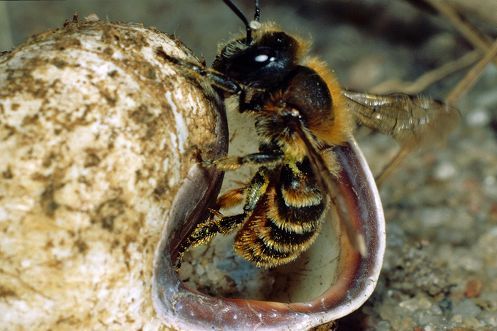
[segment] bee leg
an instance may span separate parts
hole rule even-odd
[[[274,165],[283,160],[283,154],[276,152],[258,152],[260,153],[247,154],[249,155],[235,157],[233,156],[229,156],[221,158],[211,161],[203,161],[204,165],[209,166],[213,166],[220,170],[227,171],[240,169],[239,168],[244,165]]]
[[[262,166],[252,178],[250,183],[245,187],[240,188],[229,191],[223,195],[218,200],[218,205],[220,208],[239,203],[246,197],[245,204],[243,208],[243,213],[231,216],[225,216],[217,217],[216,213],[212,213],[210,217],[198,224],[185,242],[183,242],[179,250],[176,262],[176,269],[180,269],[183,255],[188,249],[207,243],[213,239],[216,234],[228,234],[233,231],[247,219],[255,208],[259,200],[265,193],[270,180],[269,175],[269,170]]]
[[[223,216],[220,218],[214,214],[205,221],[201,223],[200,222],[190,236],[188,241],[189,243],[189,248],[191,248],[207,243],[212,240],[215,235],[219,233],[222,234],[228,234],[235,229],[243,222],[245,218],[245,213],[231,216]]]
[[[257,94],[249,97],[246,90],[244,89],[243,88],[239,94],[239,112],[241,113],[246,112],[253,111],[257,112],[262,110],[262,106],[264,103],[264,94]],[[249,101],[247,101],[247,98],[249,98]]]
[[[230,94],[238,94],[243,90],[238,83],[228,78],[221,73],[209,68],[204,67],[188,61],[178,58],[173,57],[160,50],[156,52],[159,56],[167,61],[171,62],[178,66],[186,69],[192,73],[209,79],[212,85]]]
[[[184,253],[188,250],[195,247],[209,242],[218,234],[227,234],[236,229],[239,225],[243,223],[245,219],[245,213],[231,216],[224,216],[220,218],[216,215],[219,213],[214,213],[204,221],[198,224],[188,238],[181,245],[178,252],[178,256],[176,262],[176,270],[180,269]]]

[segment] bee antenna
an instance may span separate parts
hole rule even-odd
[[[260,22],[261,11],[260,9],[259,0],[255,0],[255,8],[254,21],[259,22]]]
[[[259,29],[261,26],[260,20],[261,12],[259,4],[259,0],[255,0],[255,7],[254,20],[249,23],[250,27],[251,27],[252,31],[255,30]]]
[[[247,18],[246,17],[236,5],[230,0],[223,0],[224,3],[241,19],[244,24],[246,28],[246,39],[245,44],[250,45],[252,41],[252,31],[254,28],[252,27],[253,23],[254,22],[249,22]],[[259,0],[256,0],[255,3],[256,7],[254,17],[254,21],[258,23],[260,18],[260,13]]]

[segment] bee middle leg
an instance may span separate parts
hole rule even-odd
[[[273,165],[282,161],[283,159],[283,154],[276,152],[257,152],[259,153],[254,153],[243,156],[228,156],[224,157],[211,161],[204,161],[204,165],[209,166],[213,166],[220,170],[225,171],[229,171],[236,170],[245,165]]]

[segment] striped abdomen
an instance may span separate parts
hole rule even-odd
[[[301,163],[287,164],[281,167],[279,182],[273,178],[265,194],[259,201],[256,207],[236,236],[234,246],[237,253],[248,260],[254,262],[258,267],[269,268],[290,262],[295,259],[303,252],[309,248],[316,238],[319,232],[325,204],[322,194],[317,187],[307,159]]]

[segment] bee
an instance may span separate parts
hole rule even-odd
[[[259,143],[259,152],[241,156],[228,156],[214,160],[206,160],[203,164],[224,171],[232,171],[247,165],[257,166],[258,170],[248,184],[231,190],[218,197],[216,208],[206,220],[199,223],[181,245],[177,265],[179,269],[183,253],[191,248],[208,242],[219,234],[227,234],[237,231],[233,246],[237,254],[261,268],[273,268],[293,261],[311,246],[320,232],[326,208],[335,208],[340,224],[354,248],[364,257],[368,254],[364,239],[351,221],[343,197],[337,195],[339,182],[339,167],[335,161],[333,149],[351,139],[356,124],[393,136],[401,143],[401,150],[380,176],[380,180],[390,173],[408,152],[434,135],[441,136],[448,132],[458,112],[438,101],[424,97],[401,94],[375,95],[342,89],[324,62],[308,53],[309,43],[280,29],[274,24],[260,22],[260,2],[256,0],[254,18],[251,22],[231,0],[222,0],[245,24],[245,33],[224,45],[215,59],[211,69],[171,57],[167,58],[194,74],[207,77],[214,88],[226,97],[238,96],[238,110],[254,118]],[[240,214],[225,216],[218,210],[243,204],[243,210]]]

